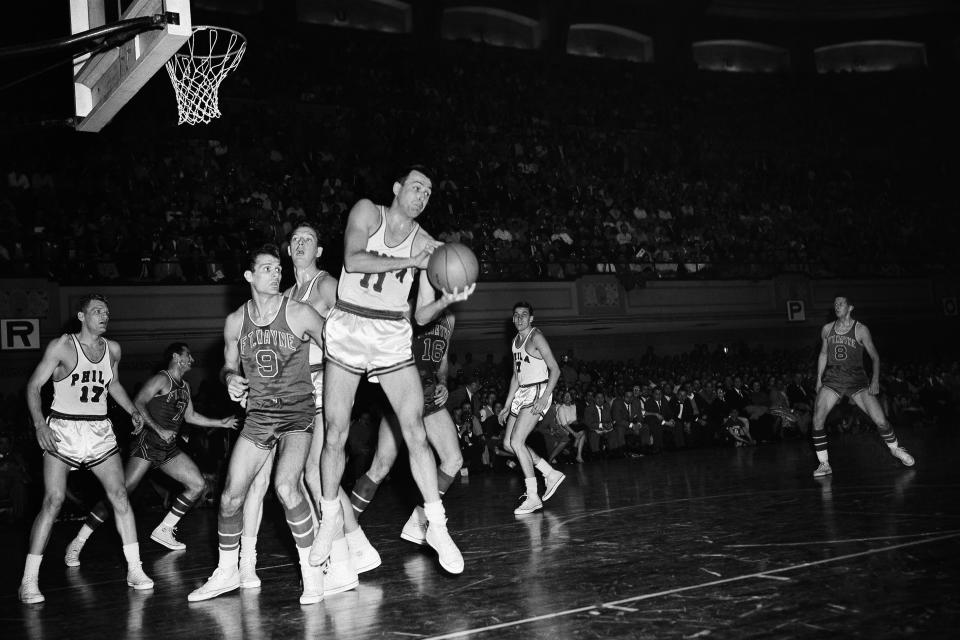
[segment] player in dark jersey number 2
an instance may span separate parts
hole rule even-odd
[[[825,420],[831,410],[842,397],[847,396],[872,419],[892,455],[909,468],[915,464],[914,459],[898,442],[895,434],[876,396],[879,392],[879,376],[880,360],[869,330],[865,325],[853,319],[851,314],[855,308],[845,296],[837,296],[834,301],[835,321],[824,325],[821,331],[821,350],[818,358],[817,389],[813,420],[813,442],[820,466],[814,471],[814,477],[822,477],[832,473],[828,458]],[[873,360],[872,379],[868,381],[863,365],[863,354],[864,350]]]

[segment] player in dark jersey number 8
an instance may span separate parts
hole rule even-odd
[[[852,318],[854,307],[846,296],[837,296],[834,301],[835,322],[826,323],[821,330],[821,348],[819,356],[816,387],[817,391],[813,419],[813,442],[819,464],[813,475],[817,478],[831,474],[832,470],[829,464],[825,423],[827,415],[842,397],[849,396],[856,405],[867,414],[877,426],[879,434],[887,445],[892,455],[909,468],[915,464],[914,459],[898,442],[895,434],[878,400],[880,359],[868,327]],[[863,366],[863,354],[865,350],[873,362],[872,379],[868,381]]]

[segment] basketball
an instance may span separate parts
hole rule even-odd
[[[460,243],[448,243],[440,246],[432,253],[427,266],[428,278],[432,286],[438,290],[451,292],[456,288],[462,290],[466,287],[476,282],[479,271],[478,261],[472,250]]]

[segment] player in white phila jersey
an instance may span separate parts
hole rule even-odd
[[[322,521],[309,559],[319,565],[329,556],[337,530],[342,526],[343,509],[337,495],[345,466],[345,447],[356,390],[362,375],[379,382],[395,414],[408,449],[412,474],[425,502],[424,510],[429,523],[425,541],[437,551],[441,566],[450,573],[461,573],[464,567],[462,555],[447,531],[445,511],[439,495],[434,455],[428,443],[423,417],[423,392],[412,354],[412,329],[407,315],[409,291],[417,271],[426,268],[431,253],[440,244],[419,227],[417,220],[429,201],[433,184],[425,168],[416,166],[404,172],[393,184],[394,197],[389,207],[379,206],[366,199],[360,200],[349,213],[344,243],[344,266],[338,285],[339,299],[327,318],[324,334],[325,352],[324,408],[327,434],[321,457],[323,496],[321,501]]]
[[[560,369],[542,332],[533,327],[533,309],[530,303],[521,301],[513,306],[513,323],[518,332],[512,342],[514,369],[504,409],[498,414],[501,424],[506,422],[504,441],[505,448],[516,455],[525,478],[525,493],[513,513],[520,515],[531,513],[542,508],[542,501],[549,499],[566,477],[528,447],[526,441],[532,430],[545,414],[552,402],[552,394],[560,375]],[[537,488],[536,469],[544,475],[545,489],[541,499]]]
[[[105,298],[98,294],[89,294],[78,300],[77,317],[81,324],[80,333],[63,335],[50,343],[27,385],[27,400],[38,443],[44,451],[44,499],[31,531],[29,548],[19,592],[21,602],[31,604],[43,602],[45,598],[38,588],[38,574],[44,551],[64,498],[68,471],[89,468],[102,484],[115,516],[128,566],[126,583],[135,589],[151,589],[154,583],[142,570],[134,518],[124,483],[124,473],[112,424],[107,415],[107,394],[131,415],[135,433],[143,428],[143,418],[119,382],[118,367],[122,351],[116,342],[103,337],[109,321],[109,309]],[[40,388],[52,377],[54,388],[54,397],[49,418],[45,420],[41,411]]]

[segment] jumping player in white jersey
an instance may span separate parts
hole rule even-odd
[[[879,433],[891,452],[904,466],[913,467],[916,461],[898,442],[895,434],[878,400],[880,359],[868,327],[852,318],[854,307],[846,296],[837,296],[834,301],[835,322],[826,323],[821,330],[821,349],[819,354],[816,387],[817,392],[813,418],[813,441],[819,465],[813,474],[816,478],[833,473],[829,463],[825,425],[826,417],[842,397],[849,396],[858,407],[865,412],[876,425]],[[873,362],[872,379],[868,381],[863,365],[863,354],[865,350]]]
[[[417,300],[414,316],[417,326],[413,341],[413,353],[421,381],[424,397],[423,417],[428,440],[440,460],[437,468],[438,490],[441,498],[452,484],[463,463],[456,425],[445,406],[449,394],[447,386],[449,345],[455,325],[455,314],[447,308],[453,303],[465,300],[475,291],[475,283],[462,291],[442,292],[439,299],[425,272],[422,271],[419,278]],[[369,470],[357,480],[351,495],[352,509],[359,516],[371,502],[379,486],[391,469],[398,456],[398,445],[395,433],[397,427],[395,415],[386,415],[381,419],[376,452]],[[425,544],[428,523],[422,506],[416,506],[399,534],[401,538],[419,545]]]
[[[127,584],[137,590],[151,589],[154,583],[142,570],[134,518],[124,484],[123,468],[111,422],[107,416],[107,394],[131,415],[135,433],[143,427],[143,418],[119,382],[120,345],[103,337],[109,321],[109,309],[105,298],[98,294],[89,294],[78,300],[77,317],[81,324],[80,333],[63,335],[50,343],[27,385],[27,401],[38,443],[44,451],[44,499],[31,531],[29,548],[19,592],[21,602],[31,604],[44,602],[45,598],[38,588],[38,572],[49,536],[64,499],[68,472],[76,469],[89,468],[100,481],[116,517],[116,526],[121,538],[127,565]],[[40,387],[53,378],[54,396],[49,417],[45,420],[41,411]]]
[[[543,334],[533,326],[533,308],[529,302],[517,302],[513,308],[513,323],[518,332],[512,342],[514,368],[505,406],[498,416],[501,424],[506,423],[504,445],[507,450],[515,454],[524,474],[525,492],[513,513],[520,515],[531,513],[542,508],[542,503],[553,495],[566,476],[551,466],[548,461],[535,454],[526,444],[527,438],[552,404],[552,394],[560,375],[560,369]],[[540,470],[544,477],[545,487],[542,499],[538,492],[535,470]]]
[[[128,494],[134,491],[149,470],[158,469],[184,486],[183,492],[177,496],[169,512],[151,534],[151,539],[171,550],[183,550],[187,547],[176,537],[176,528],[179,522],[194,505],[205,490],[205,482],[197,464],[178,447],[177,437],[184,423],[211,428],[235,428],[238,420],[232,416],[220,419],[207,418],[194,410],[189,384],[182,378],[192,367],[194,360],[188,344],[177,342],[168,346],[164,353],[165,368],[148,380],[139,391],[133,402],[145,420],[146,426],[134,439],[130,447],[130,456],[125,466],[125,484]],[[91,534],[112,515],[107,502],[101,499],[88,514],[85,523],[67,548],[65,565],[80,566],[79,554]]]
[[[412,331],[408,317],[408,295],[417,270],[426,268],[431,253],[440,244],[418,226],[417,220],[429,201],[432,183],[424,168],[418,166],[403,173],[393,185],[394,197],[389,207],[379,206],[366,199],[360,200],[349,213],[345,234],[343,268],[338,287],[338,301],[328,317],[324,331],[325,356],[324,407],[327,433],[321,457],[323,496],[321,503],[322,519],[309,562],[320,565],[329,556],[337,531],[342,527],[343,510],[337,495],[345,466],[345,447],[356,390],[362,374],[379,381],[394,411],[409,452],[412,475],[425,501],[424,510],[429,523],[425,541],[437,551],[441,566],[450,573],[461,573],[464,567],[462,555],[447,531],[445,511],[438,492],[436,468],[423,420],[423,392],[411,350]]]

